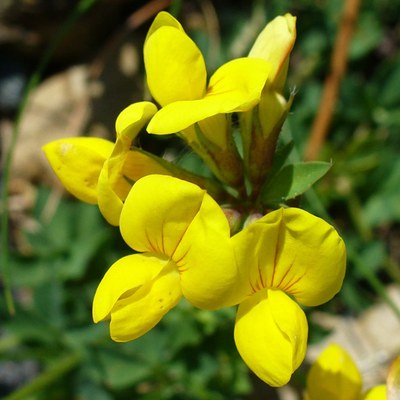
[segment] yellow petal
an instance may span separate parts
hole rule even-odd
[[[147,102],[139,102],[131,105],[124,109],[119,115],[116,121],[116,125],[117,139],[112,153],[108,162],[108,174],[109,184],[113,191],[124,201],[132,185],[126,178],[127,177],[132,180],[137,180],[125,175],[125,164],[131,150],[133,141],[141,130],[147,123],[155,113],[157,109],[153,103]]]
[[[115,262],[108,270],[104,276],[97,289],[94,297],[93,306],[93,319],[95,323],[110,318],[111,311],[115,304],[124,294],[140,287],[145,283],[150,281],[156,277],[167,263],[167,261],[148,254],[134,254],[122,258]]]
[[[104,139],[88,137],[79,137],[60,139],[46,144],[43,149],[50,164],[58,177],[66,189],[80,200],[88,203],[97,204],[97,186],[100,172],[106,159],[109,157],[113,149],[113,143]]]
[[[147,37],[144,47],[144,60],[146,71],[148,85],[151,93],[158,103],[164,106],[172,102],[179,100],[190,100],[202,98],[206,88],[206,69],[203,57],[200,51],[193,41],[181,30],[170,25],[159,27]]]
[[[264,289],[255,293],[239,305],[235,324],[234,335],[237,348],[241,356],[250,369],[261,379],[271,386],[278,387],[287,383],[290,379],[292,374],[299,366],[304,358],[306,349],[308,329],[306,317],[300,307],[284,293],[278,290],[270,290]]]
[[[396,400],[399,398],[399,394],[397,394],[397,397],[390,397],[390,392],[388,393],[386,385],[382,384],[375,387],[371,389],[366,393],[362,399],[363,400]]]
[[[171,172],[161,164],[153,154],[145,152],[139,149],[134,149],[129,152],[126,156],[122,171],[123,175],[131,180],[136,181],[145,176],[151,174],[172,175],[172,172]]]
[[[157,15],[149,29],[148,34],[147,32],[146,40],[158,29],[161,27],[168,26],[173,27],[184,32],[184,30],[182,26],[177,19],[175,19],[172,15],[165,11],[160,11]]]
[[[350,356],[343,348],[335,344],[332,344],[325,349],[311,367],[307,377],[307,392],[309,400],[318,400],[322,399],[327,400],[356,400],[360,398],[362,384],[360,372]]]
[[[188,227],[173,256],[175,262],[181,274],[182,290],[186,299],[196,307],[208,309],[215,309],[238,303],[233,298],[238,276],[230,234],[229,224],[225,215],[220,207],[208,194],[204,193],[201,205],[196,216]]]
[[[334,228],[323,220],[303,210],[295,208],[283,208],[269,213],[233,237],[239,267],[242,266],[243,280],[248,282],[248,287],[256,290],[265,287],[278,288],[295,297],[298,302],[308,306],[314,306],[329,301],[340,289],[343,281],[345,270],[346,255],[344,243]]]
[[[182,238],[201,206],[205,191],[193,184],[173,177],[162,175],[149,175],[138,180],[132,188],[126,200],[121,214],[120,225],[121,233],[127,244],[137,251],[145,251],[172,256]]]
[[[220,113],[247,111],[258,103],[263,88],[270,72],[270,64],[264,60],[244,58],[239,58],[226,63],[219,68],[211,77],[208,87],[206,97],[222,96],[228,93],[235,97],[230,106],[224,105],[225,110],[221,110]]]
[[[149,102],[139,102],[130,105],[123,110],[117,117],[115,126],[117,134],[117,138],[123,139],[124,138],[128,139],[129,146],[144,126],[151,118],[157,111],[157,107],[153,103]]]
[[[107,160],[100,174],[98,182],[98,204],[100,211],[110,225],[118,226],[123,204],[121,199],[111,187],[108,175],[108,160]]]
[[[282,120],[282,118],[287,110],[288,105],[284,97],[277,92],[266,88],[263,92],[260,102],[258,111],[259,113],[259,119],[261,126],[261,130],[264,136],[264,137],[268,137],[278,125]]]
[[[227,116],[224,114],[217,114],[213,116],[202,120],[198,124],[202,134],[212,143],[217,146],[221,150],[226,150],[228,146],[228,141],[233,139],[231,138],[230,125],[231,121],[229,118],[229,126],[228,123]],[[187,129],[184,133],[186,139],[188,139],[186,135]],[[192,135],[190,135],[189,133],[189,140]],[[198,139],[196,134],[197,141]]]
[[[252,108],[259,102],[262,90],[268,77],[269,69],[269,63],[259,59],[241,58],[229,62],[220,67],[211,78],[210,82],[206,95],[202,98],[198,100],[186,101],[176,101],[164,107],[156,113],[150,122],[147,129],[149,133],[160,134],[176,133],[190,126],[197,122],[221,113],[228,113],[246,111]],[[182,97],[176,100],[185,100]]]
[[[275,81],[279,74],[284,68],[285,64],[288,59],[296,38],[296,18],[289,14],[277,17],[269,23],[265,27],[256,40],[249,54],[249,57],[261,58],[271,63],[271,71],[269,79],[271,81]]]
[[[124,341],[133,340],[141,336],[154,327],[168,311],[178,303],[182,295],[179,280],[179,275],[174,264],[165,259],[161,259],[151,255],[136,254],[122,258],[114,263],[107,272],[98,286],[93,303],[93,318],[95,322],[111,317],[110,330],[111,337],[116,341]]]
[[[125,165],[130,153],[135,150],[124,149],[121,153],[110,157],[105,165],[105,168],[107,165],[108,185],[113,192],[123,201],[125,200],[129,192],[132,187],[134,180],[129,178],[125,173]],[[115,147],[114,151],[118,144],[118,139]]]

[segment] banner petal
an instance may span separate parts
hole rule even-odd
[[[346,261],[346,254],[344,242],[333,227],[323,220],[303,210],[295,208],[281,208],[266,215],[239,233],[233,238],[239,266],[246,266],[248,270],[242,269],[242,274],[253,287],[259,287],[277,288],[293,296],[299,303],[309,306],[315,306],[329,301],[340,289],[344,278]],[[248,253],[254,255],[254,257],[248,257]]]
[[[205,63],[202,54],[194,42],[181,30],[169,25],[159,27],[147,37],[144,47],[144,60],[146,71],[147,81],[151,94],[162,107],[172,102],[179,100],[192,100],[201,98],[204,94],[206,87],[206,82],[207,76]]]
[[[138,180],[132,188],[125,202],[121,215],[120,224],[121,234],[128,245],[138,251],[145,251],[172,256],[183,236],[199,210],[204,197],[205,191],[193,184],[170,176],[162,175],[149,175]]]

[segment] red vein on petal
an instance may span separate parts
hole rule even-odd
[[[145,232],[145,236],[149,244],[149,246],[154,253],[159,254],[160,254],[160,253],[159,249],[155,247],[150,239],[149,234],[146,228],[144,231]]]
[[[261,269],[259,257],[257,257],[257,263],[258,273],[262,288],[265,288],[266,286]]]
[[[187,264],[185,262],[183,265],[179,265],[182,260],[186,257],[190,250],[190,245],[187,250],[184,253],[178,260],[174,260],[175,263],[177,267],[179,272],[182,272],[182,267]]]
[[[291,289],[290,288],[294,286],[297,283],[303,278],[305,274],[302,275],[296,279],[290,282],[284,287],[282,289],[283,291],[290,292],[292,294],[294,294],[294,292],[289,290]]]
[[[276,288],[280,288],[282,283],[283,283],[284,280],[287,276],[292,268],[294,264],[294,259],[292,263],[289,267],[288,267],[285,273],[282,277],[280,281],[276,286]]]
[[[277,240],[275,250],[273,266],[273,270],[272,273],[270,286],[273,287],[274,287],[274,280],[277,267],[277,262],[278,254],[280,246],[280,241],[281,233],[283,226],[283,224],[282,219],[279,224]]]

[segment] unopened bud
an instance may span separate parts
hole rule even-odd
[[[230,228],[231,232],[232,235],[236,233],[240,230],[241,224],[241,215],[237,210],[230,208],[226,208],[222,205],[222,209],[229,223]]]

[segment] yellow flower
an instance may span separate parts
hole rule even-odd
[[[207,72],[203,57],[197,46],[187,35],[178,21],[166,12],[161,12],[157,16],[150,28],[144,44],[144,59],[149,89],[154,98],[162,107],[151,120],[147,129],[149,133],[158,134],[177,133],[200,155],[218,179],[236,188],[244,185],[242,162],[233,139],[230,113],[247,111],[251,109],[259,102],[262,90],[268,77],[269,65],[265,60],[254,58],[242,58],[233,60],[221,66],[211,77],[207,85]]]
[[[240,302],[237,314],[234,333],[236,345],[240,354],[248,366],[261,379],[272,386],[282,386],[288,382],[293,372],[299,367],[305,356],[308,328],[306,317],[298,303],[308,306],[315,306],[330,300],[340,289],[345,274],[345,246],[334,228],[321,219],[299,209],[293,208],[283,208],[269,213],[234,236],[232,240],[240,275],[241,288],[236,291]]]
[[[268,76],[269,66],[265,60],[244,58],[231,61],[220,67],[211,78],[207,86],[207,73],[203,57],[200,51],[193,41],[187,36],[179,22],[166,12],[161,12],[157,16],[149,30],[144,47],[144,59],[148,84],[151,94],[162,107],[153,118],[148,127],[149,132],[158,134],[173,133],[181,131],[195,123],[218,114],[249,110],[259,101],[261,93]],[[215,138],[208,138],[218,143],[218,133],[214,133]]]
[[[144,126],[157,111],[156,106],[149,102],[140,102],[131,105],[121,112],[116,121],[116,142],[90,137],[64,138],[46,144],[43,149],[51,166],[66,189],[80,200],[92,204],[98,204],[100,210],[108,222],[113,225],[118,225],[119,217],[124,199],[132,186],[132,182],[149,173],[169,173],[155,159],[138,149],[130,150],[133,141]]]
[[[356,365],[349,354],[340,346],[333,343],[326,348],[312,365],[307,377],[307,385],[305,399],[310,400],[387,400],[387,389],[385,384],[379,385],[362,394],[362,377]]]
[[[367,391],[363,397],[362,396],[362,400],[392,400],[388,395],[387,391],[387,387],[385,383],[380,385],[376,386]],[[396,400],[396,397],[392,399]],[[337,400],[339,399],[338,397]]]
[[[332,344],[323,351],[311,367],[307,377],[307,398],[310,400],[317,400],[321,399],[332,400],[356,400],[360,399],[362,386],[362,379],[359,370],[348,353],[341,347],[335,344]]]
[[[141,179],[132,187],[124,204],[120,220],[120,229],[125,242],[133,249],[140,253],[126,256],[112,265],[97,288],[93,305],[93,317],[95,322],[111,318],[110,329],[111,337],[116,341],[125,341],[132,340],[142,335],[155,326],[169,310],[175,306],[183,296],[195,306],[207,309],[214,309],[233,304],[230,299],[232,288],[236,281],[237,275],[228,222],[219,205],[203,190],[191,183],[171,177],[158,175],[150,175]]]
[[[149,102],[139,102],[129,106],[120,113],[116,121],[116,142],[90,137],[66,138],[47,143],[43,148],[51,166],[66,189],[80,200],[92,204],[98,204],[100,211],[110,224],[117,226],[123,204],[134,182],[146,175],[153,174],[173,175],[195,182],[218,196],[220,189],[210,181],[190,173],[150,153],[132,146],[135,139],[141,130],[155,113],[157,109],[155,105]]]

